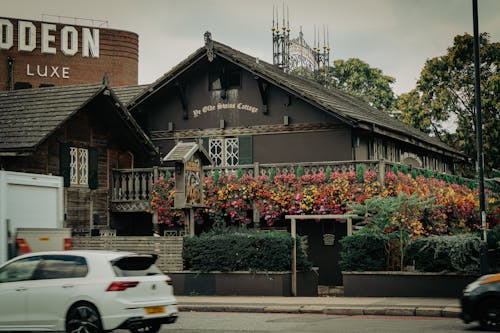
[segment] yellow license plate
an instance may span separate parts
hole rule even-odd
[[[148,315],[155,314],[160,314],[165,313],[165,309],[164,306],[154,306],[152,307],[146,307],[145,310],[146,314],[150,314]]]

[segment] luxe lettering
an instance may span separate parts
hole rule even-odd
[[[58,78],[69,79],[70,77],[69,71],[69,67],[65,67],[53,66],[42,65],[30,66],[30,64],[26,64],[26,76],[32,76],[54,78]]]

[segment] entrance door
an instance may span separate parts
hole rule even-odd
[[[342,275],[338,263],[340,256],[340,247],[339,240],[347,235],[347,223],[343,221],[341,222],[330,220],[322,220],[318,222],[311,220],[305,220],[301,221],[297,221],[297,233],[301,236],[307,236],[307,241],[308,247],[307,251],[309,259],[312,261],[314,267],[319,267],[319,278],[318,282],[320,285],[335,286],[342,285]]]

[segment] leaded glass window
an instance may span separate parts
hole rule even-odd
[[[88,185],[88,150],[81,148],[70,147],[70,181],[72,185]]]
[[[210,157],[214,162],[216,166],[233,166],[238,165],[239,157],[239,143],[238,138],[213,138],[209,140],[209,151]]]

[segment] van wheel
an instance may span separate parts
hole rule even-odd
[[[101,333],[103,332],[101,320],[98,312],[96,308],[92,305],[88,303],[81,303],[73,306],[68,312],[66,320],[66,333]]]
[[[130,329],[131,333],[156,333],[160,330],[161,326],[161,324],[159,323],[148,323],[143,326],[137,327],[131,327]]]
[[[484,300],[479,304],[479,322],[481,327],[485,330],[498,330],[500,327],[500,298],[488,298]]]

